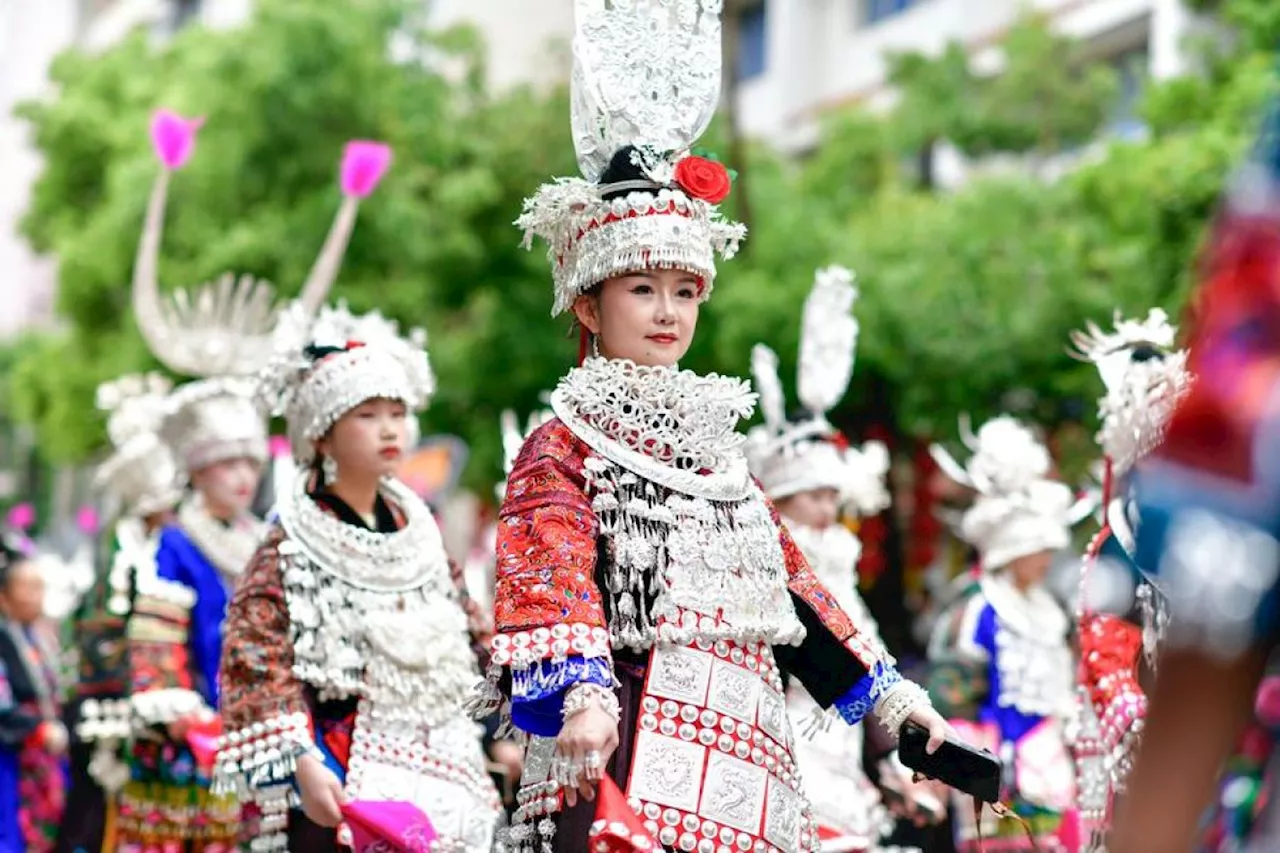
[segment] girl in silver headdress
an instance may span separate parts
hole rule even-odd
[[[913,718],[940,744],[947,729],[919,687],[901,678],[874,636],[847,614],[814,575],[749,472],[736,426],[753,408],[754,396],[742,380],[679,370],[715,276],[714,253],[732,255],[745,230],[720,218],[718,207],[733,183],[724,166],[689,151],[711,117],[719,94],[720,4],[693,0],[618,5],[578,0],[574,47],[573,124],[583,178],[556,180],[531,197],[518,224],[550,244],[556,311],[573,310],[591,357],[563,378],[550,399],[556,417],[529,436],[510,475],[499,520],[496,620],[486,709],[507,703],[513,724],[531,736],[509,845],[516,850],[582,851],[594,834],[602,844],[659,845],[668,849],[815,850],[819,841],[799,783],[780,676],[787,671],[852,724],[873,711],[891,732]]]
[[[194,734],[214,724],[219,703],[218,668],[224,642],[223,620],[232,591],[265,530],[250,510],[267,456],[267,420],[255,404],[252,374],[268,360],[280,311],[270,287],[251,278],[228,275],[190,295],[181,290],[162,300],[158,281],[159,247],[170,178],[192,155],[200,123],[161,109],[152,119],[152,144],[162,167],[150,198],[133,274],[133,305],[139,328],[154,356],[175,373],[196,377],[171,393],[158,432],[171,451],[187,490],[173,520],[160,531],[154,554],[154,571],[141,577],[149,583],[149,593],[134,600],[130,621],[139,624],[139,642],[130,642],[130,711],[149,726],[152,737],[134,739],[132,778],[122,795],[119,844],[168,844],[197,849],[222,850],[235,843],[240,827],[240,809],[233,799],[209,795],[207,759],[193,754]],[[323,300],[334,279],[354,222],[358,200],[371,190],[380,171],[367,169],[359,143],[351,144],[343,158],[342,183],[345,199],[295,307],[298,316],[310,316]]]
[[[427,506],[394,477],[407,441],[408,418],[424,406],[435,385],[419,331],[406,341],[377,313],[356,318],[340,308],[322,311],[315,323],[279,329],[277,356],[262,374],[261,401],[286,419],[294,457],[302,472],[278,505],[279,514],[241,581],[228,613],[222,670],[224,737],[219,755],[216,786],[256,802],[263,812],[262,831],[283,849],[324,851],[352,841],[342,828],[346,807],[362,801],[404,800],[421,809],[440,838],[437,849],[474,853],[489,851],[500,806],[486,767],[478,729],[463,708],[479,676],[473,641],[482,636],[487,623],[462,590],[461,576],[445,555],[439,530]]]

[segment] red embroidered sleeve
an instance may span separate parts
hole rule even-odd
[[[220,670],[221,710],[225,730],[232,731],[247,729],[254,724],[307,712],[302,684],[293,674],[293,654],[289,636],[290,622],[277,547],[284,538],[283,530],[277,527],[272,530],[251,560],[240,580],[228,609],[224,630],[223,657]]]
[[[788,584],[790,591],[812,609],[821,622],[840,643],[854,655],[863,668],[870,672],[877,663],[892,665],[894,661],[880,641],[876,631],[871,625],[859,626],[847,613],[814,574],[802,552],[789,533],[772,502],[766,498],[773,521],[778,526],[783,554],[789,580]]]
[[[609,641],[601,596],[594,579],[598,525],[587,496],[583,471],[586,448],[556,419],[537,429],[527,440],[513,468],[498,521],[495,614],[496,627],[492,663],[499,666],[527,666],[543,659],[563,659],[570,655],[597,657],[609,655]]]
[[[254,801],[262,812],[264,825],[275,824],[288,810],[293,793],[292,780],[299,757],[315,750],[314,729],[301,682],[293,675],[293,651],[290,639],[290,619],[285,595],[279,547],[286,537],[279,526],[273,527],[239,580],[224,623],[223,655],[220,669],[221,707],[224,735],[220,740],[212,789],[215,793],[232,793],[243,802]]]

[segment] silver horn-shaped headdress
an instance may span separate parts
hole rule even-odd
[[[176,390],[159,432],[188,474],[226,459],[245,457],[266,461],[266,423],[253,401],[253,374],[272,358],[273,336],[285,306],[277,303],[272,286],[248,276],[227,275],[190,293],[181,288],[162,298],[158,280],[158,258],[171,173],[182,167],[194,151],[195,136],[203,120],[190,120],[163,109],[154,115],[151,126],[152,143],[162,168],[151,194],[134,267],[132,301],[138,326],[153,355],[172,371],[199,379]],[[371,193],[391,160],[388,147],[358,140],[347,145],[341,167],[342,205],[293,309],[309,318],[318,310],[335,280],[355,219],[359,199]]]
[[[140,330],[153,355],[172,371],[191,377],[250,376],[270,357],[273,329],[283,305],[277,304],[272,286],[251,276],[228,274],[191,292],[177,288],[166,298],[161,295],[158,278],[158,260],[171,173],[185,164],[194,149],[195,135],[202,121],[185,119],[169,111],[158,111],[152,122],[153,144],[162,165],[148,203],[144,227],[135,262],[132,289],[133,310]],[[360,199],[372,191],[390,159],[386,147],[357,141],[348,145],[342,166],[343,200],[322,248],[302,288],[299,300],[309,314],[322,305],[337,275],[353,228]]]
[[[714,253],[731,258],[745,233],[745,226],[720,219],[717,205],[729,192],[732,177],[719,163],[690,154],[690,149],[710,123],[721,95],[721,0],[576,0],[571,87],[571,123],[581,178],[561,178],[542,186],[526,203],[517,224],[524,232],[526,248],[536,235],[548,243],[555,285],[554,315],[566,310],[578,296],[610,276],[641,269],[678,268],[700,275],[705,299],[715,278]],[[626,160],[621,180],[609,176],[620,156]]]
[[[796,391],[805,415],[792,423],[786,416],[784,391],[777,373],[778,357],[767,345],[757,343],[752,352],[752,370],[765,423],[751,430],[746,450],[753,471],[771,497],[782,498],[811,489],[836,488],[863,514],[875,514],[889,503],[883,480],[888,468],[888,455],[882,444],[869,442],[860,449],[847,447],[826,416],[845,395],[852,375],[859,327],[852,311],[858,295],[852,272],[844,267],[832,266],[818,270],[803,310]]]

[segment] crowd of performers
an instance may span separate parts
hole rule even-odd
[[[60,651],[41,616],[42,582],[30,543],[9,536],[0,551],[0,851],[422,850],[523,853],[595,851],[901,851],[905,825],[941,827],[924,849],[1104,851],[1147,712],[1145,684],[1170,615],[1160,583],[1139,569],[1131,470],[1153,448],[1193,381],[1163,312],[1075,336],[1075,355],[1096,365],[1101,381],[1098,483],[1077,493],[1063,483],[1035,426],[1002,415],[963,433],[967,462],[935,446],[937,463],[969,499],[952,526],[974,557],[938,613],[921,684],[900,673],[859,593],[856,521],[888,507],[889,452],[875,441],[852,446],[826,418],[850,385],[858,334],[853,274],[839,266],[818,270],[803,308],[794,410],[789,410],[775,352],[762,343],[750,354],[754,382],[679,369],[723,258],[731,258],[746,230],[719,212],[733,180],[720,164],[690,153],[719,99],[720,20],[706,3],[672,0],[664,4],[579,4],[571,117],[581,176],[550,181],[529,199],[517,226],[549,244],[555,313],[569,313],[581,336],[580,356],[524,430],[510,413],[502,422],[508,467],[488,556],[463,566],[448,557],[433,510],[393,476],[436,385],[421,332],[326,302],[362,199],[383,178],[391,153],[377,143],[351,143],[341,163],[342,206],[297,300],[278,307],[265,284],[229,276],[190,298],[162,298],[157,276],[166,197],[194,150],[198,124],[162,110],[151,125],[159,166],[134,267],[133,313],[153,356],[184,381],[129,375],[98,389],[113,451],[94,481],[109,512],[109,556],[75,620],[76,683],[59,684]],[[1280,714],[1280,691],[1268,680],[1260,692],[1258,726],[1225,776],[1217,818],[1205,820],[1204,850],[1240,849],[1270,791],[1265,772]],[[905,722],[927,730],[931,750],[947,738],[990,750],[1003,766],[999,813],[906,768],[895,749]],[[269,417],[284,420],[291,462],[264,521],[251,511],[267,464]],[[1077,593],[1064,599],[1047,583],[1051,565],[1074,541],[1086,540]],[[758,403],[763,422],[743,432]]]

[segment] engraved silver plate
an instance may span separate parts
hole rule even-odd
[[[547,781],[550,777],[550,767],[555,754],[556,742],[554,738],[537,736],[530,736],[526,750],[521,780],[521,786]]]
[[[706,653],[685,648],[660,647],[654,651],[646,693],[704,707],[710,680],[713,657]]]
[[[768,782],[767,805],[765,824],[765,839],[786,853],[797,853],[801,848],[802,804],[801,798],[788,786],[775,778],[770,778]]]
[[[699,815],[755,835],[759,836],[764,808],[768,775],[764,769],[717,751],[710,755]]]
[[[629,798],[673,807],[689,812],[696,812],[704,764],[707,750],[696,743],[690,743],[651,732],[641,732],[637,734],[635,750],[627,793]]]
[[[771,688],[761,689],[759,700],[759,725],[762,730],[776,741],[785,746],[790,746],[789,730],[783,697]]]
[[[710,689],[706,707],[746,722],[754,724],[762,683],[758,675],[735,665],[721,660],[715,660],[712,666]]]

